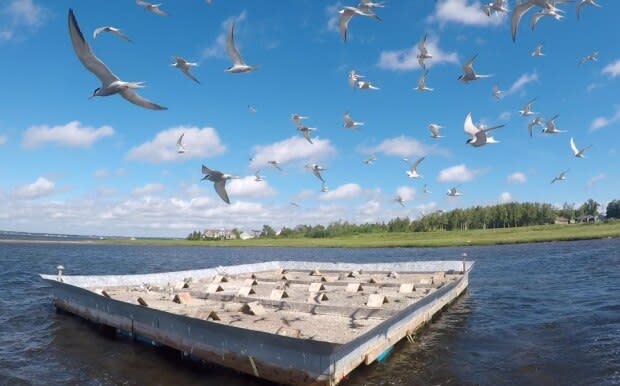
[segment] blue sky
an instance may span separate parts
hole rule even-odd
[[[611,27],[620,11],[620,2],[600,0],[602,8],[584,7],[577,21],[574,3],[561,7],[567,12],[562,22],[543,17],[533,33],[528,26],[532,10],[521,21],[516,44],[511,41],[508,16],[482,14],[480,2],[470,0],[392,1],[376,11],[383,21],[354,17],[349,26],[349,40],[345,45],[337,32],[338,8],[356,3],[299,0],[287,5],[261,1],[215,0],[212,6],[200,0],[166,1],[161,7],[170,15],[164,18],[144,11],[131,0],[54,1],[0,0],[0,51],[4,62],[0,79],[5,95],[0,111],[0,229],[60,233],[183,236],[195,229],[224,226],[258,230],[262,224],[283,225],[327,223],[340,219],[358,222],[377,221],[434,210],[510,201],[581,202],[591,197],[603,203],[620,197],[618,162],[620,117],[620,29]],[[67,30],[67,9],[72,8],[92,50],[123,80],[147,82],[141,95],[170,109],[158,112],[133,106],[118,96],[88,99],[100,81],[80,64],[71,46]],[[260,68],[249,75],[224,73],[230,62],[222,48],[226,24],[236,18],[236,42],[245,61]],[[523,103],[536,96],[533,110],[546,118],[559,114],[556,125],[568,133],[528,137],[527,120],[517,114]],[[507,125],[493,134],[500,143],[477,148],[467,146],[462,122],[469,111],[476,122]],[[200,165],[245,177],[228,185],[231,205],[223,204],[209,183],[201,181]],[[430,65],[426,84],[435,91],[423,94],[413,90],[420,72],[415,59],[415,45],[426,32],[429,36]],[[476,52],[475,70],[494,76],[465,85],[457,81],[461,64]],[[172,54],[200,63],[192,72],[203,83],[199,86],[170,66]],[[314,146],[305,142],[289,118],[292,113],[308,115],[307,125],[316,128]],[[381,89],[377,91],[351,89],[347,83],[347,72],[353,68]],[[400,157],[414,158],[426,155],[418,170],[424,178],[410,181]],[[108,33],[92,39],[92,30],[105,24],[119,27],[134,41],[130,44]],[[329,191],[322,194],[320,182],[303,166],[309,162],[322,164]],[[568,143],[571,135],[580,147],[593,144],[583,160],[573,157]],[[343,112],[366,124],[358,132],[342,128]],[[427,124],[441,123],[445,138],[430,139]],[[187,154],[175,154],[176,137],[184,131]],[[463,197],[447,199],[445,190],[459,183]],[[580,57],[599,50],[599,60],[578,65]],[[508,93],[498,102],[490,93],[494,83]],[[284,172],[265,166],[265,159],[282,160]],[[550,185],[551,178],[569,168],[568,180]],[[378,161],[368,166],[360,162],[375,150]],[[543,57],[530,57],[530,53],[543,40]],[[253,171],[260,167],[266,182],[253,182]],[[392,200],[398,193],[406,199],[405,209]],[[259,111],[250,114],[248,103]],[[424,183],[432,192],[422,193]]]

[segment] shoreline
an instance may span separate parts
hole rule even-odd
[[[0,243],[13,244],[21,243],[44,244],[105,245],[169,246],[174,247],[222,247],[259,248],[263,247],[278,248],[428,248],[518,244],[605,239],[620,238],[620,221],[607,223],[564,225],[551,225],[515,228],[502,228],[481,230],[387,233],[368,233],[326,238],[285,238],[213,241],[176,239],[134,239],[73,240],[17,239],[0,239]]]

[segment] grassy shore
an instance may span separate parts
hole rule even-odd
[[[357,248],[386,247],[432,247],[478,245],[490,245],[558,241],[579,240],[620,237],[620,221],[606,223],[571,225],[553,225],[513,228],[480,230],[403,233],[379,233],[363,234],[329,238],[291,238],[209,241],[198,241],[155,239],[143,240],[103,240],[96,243],[128,244],[137,245],[204,246],[257,247],[334,247]]]

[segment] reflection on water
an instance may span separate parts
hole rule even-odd
[[[470,258],[476,260],[468,291],[415,336],[414,344],[404,341],[398,344],[386,361],[362,367],[350,375],[345,385],[421,385],[620,384],[620,240],[590,241],[466,248]],[[0,384],[163,385],[171,384],[264,385],[268,383],[215,366],[183,360],[177,352],[135,343],[126,338],[111,338],[93,325],[73,316],[55,312],[49,289],[35,274],[40,272],[53,273],[56,265],[62,262],[68,274],[126,274],[189,269],[272,260],[308,260],[357,262],[458,259],[463,248],[417,249],[263,249],[42,244],[0,244]]]

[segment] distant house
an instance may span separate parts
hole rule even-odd
[[[238,237],[231,231],[233,230],[225,229],[205,229],[203,232],[203,238],[212,239],[222,239],[226,240],[235,239]]]
[[[556,217],[554,221],[554,224],[562,225],[566,225],[570,224],[570,220],[564,217]]]
[[[585,215],[577,218],[576,221],[578,223],[595,223],[600,221],[601,220],[599,215]]]
[[[252,239],[256,237],[255,234],[249,233],[245,231],[241,233],[239,237],[241,240],[245,240]]]

